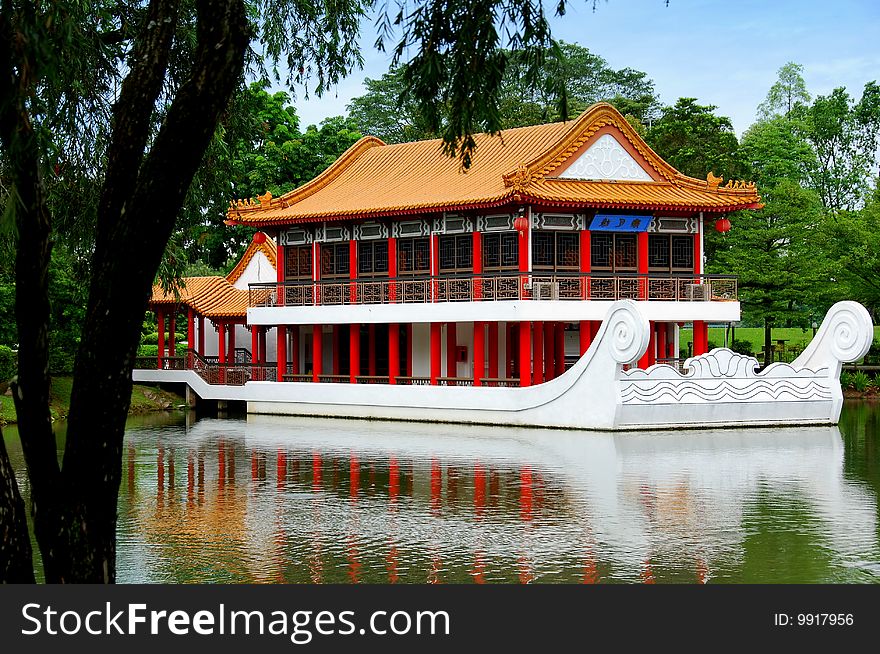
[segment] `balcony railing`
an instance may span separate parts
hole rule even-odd
[[[331,306],[336,305],[529,300],[615,300],[621,299],[669,301],[737,301],[737,277],[728,275],[657,276],[650,274],[611,275],[598,273],[549,274],[519,274],[405,278],[382,280],[265,283],[251,284],[249,288],[249,307],[301,306]]]

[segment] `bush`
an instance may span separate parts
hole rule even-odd
[[[68,375],[73,373],[75,358],[75,354],[70,353],[63,349],[54,347],[49,350],[49,372],[53,375]]]
[[[753,355],[753,346],[751,342],[746,340],[734,339],[730,346],[730,349],[735,352],[744,355]]]
[[[865,392],[872,384],[871,378],[863,371],[859,370],[852,376],[852,388],[859,392]]]
[[[138,349],[137,356],[140,357],[158,357],[158,345],[141,345]]]
[[[0,345],[0,382],[6,381],[15,376],[17,369],[17,353],[7,346]]]
[[[843,389],[848,389],[853,388],[853,373],[846,371],[842,371],[840,377],[840,384]]]
[[[707,341],[707,351],[711,351],[719,347],[715,342],[710,340],[711,341]]]
[[[158,332],[153,332],[143,335],[141,339],[141,345],[158,345]]]

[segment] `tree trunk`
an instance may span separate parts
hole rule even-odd
[[[31,543],[27,526],[25,508],[8,455],[2,433],[0,430],[0,583],[35,583]]]
[[[764,334],[764,367],[769,366],[773,361],[772,329],[772,319],[765,317]]]

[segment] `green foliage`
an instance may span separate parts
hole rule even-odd
[[[158,344],[150,345],[146,344],[142,344],[137,351],[137,356],[142,357],[158,357]]]
[[[850,384],[853,389],[859,392],[866,392],[872,385],[872,379],[863,371],[858,369],[852,376]]]
[[[540,63],[536,64],[536,53],[519,50],[507,50],[498,100],[498,128],[510,128],[568,119],[597,101],[609,101],[636,124],[646,122],[658,115],[659,105],[653,83],[645,73],[628,68],[615,70],[602,58],[579,45],[561,42],[545,49],[539,56]],[[422,112],[419,103],[407,91],[407,67],[394,67],[377,80],[366,79],[366,94],[352,100],[348,106],[349,116],[364,134],[375,135],[389,144],[438,137],[441,133]]]
[[[844,390],[848,389],[853,388],[853,373],[849,371],[843,370],[840,375],[840,382],[841,386]]]
[[[734,339],[730,345],[730,349],[735,352],[744,355],[752,355],[755,351],[751,342],[746,340],[738,339]]]
[[[803,78],[804,66],[793,62],[789,62],[779,69],[777,82],[773,84],[766,98],[758,107],[759,116],[763,121],[778,116],[788,116],[797,105],[807,105],[811,100]]]
[[[17,368],[17,356],[15,351],[4,345],[0,345],[0,382],[5,382],[15,376]]]
[[[646,139],[651,147],[662,157],[681,172],[699,179],[705,179],[709,172],[731,179],[740,179],[744,177],[745,165],[730,118],[715,115],[716,106],[699,105],[695,98],[680,98],[673,107],[664,107],[661,117],[646,131]]]

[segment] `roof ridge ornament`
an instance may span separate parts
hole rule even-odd
[[[503,174],[503,179],[505,187],[511,187],[518,192],[523,191],[534,181],[534,177],[528,167],[524,164],[520,163],[515,171],[511,173]]]
[[[256,196],[260,203],[261,208],[268,208],[272,200],[272,194],[268,189],[263,196]]]
[[[718,188],[721,182],[723,182],[723,175],[716,177],[712,171],[709,171],[706,179],[708,188],[714,190]]]

